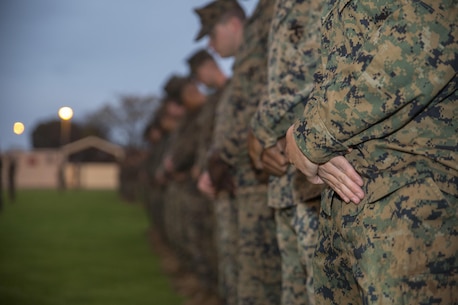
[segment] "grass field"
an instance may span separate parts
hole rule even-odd
[[[16,203],[5,202],[3,210],[0,214],[0,305],[71,305],[75,304],[88,305],[165,305],[180,304],[182,300],[172,289],[167,279],[160,269],[158,257],[154,255],[148,242],[147,233],[148,224],[141,206],[121,202],[116,193],[109,191],[69,191],[61,193],[49,190],[18,191]]]

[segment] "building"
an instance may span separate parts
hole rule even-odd
[[[85,189],[118,189],[119,185],[119,163],[124,157],[124,148],[97,137],[90,136],[63,146],[59,149],[36,149],[29,151],[11,151],[3,155],[3,180],[5,184],[8,180],[7,171],[11,162],[15,162],[16,166],[15,180],[17,189],[58,188],[64,187],[70,189],[78,188]],[[89,162],[68,162],[68,158],[73,154],[90,148],[94,148],[105,152],[114,156],[117,162],[105,162],[101,163]]]

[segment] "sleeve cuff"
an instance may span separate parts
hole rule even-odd
[[[276,132],[266,127],[261,124],[257,114],[255,114],[252,118],[250,126],[252,131],[255,136],[261,143],[264,148],[272,147],[273,146],[277,143],[279,136],[274,133]]]
[[[317,105],[317,100],[310,100],[304,112],[304,116],[309,119],[304,118],[295,122],[294,127],[294,137],[297,145],[304,155],[312,162],[318,164],[324,163],[337,156],[342,155],[348,151],[348,147],[336,140],[329,131],[321,118]]]

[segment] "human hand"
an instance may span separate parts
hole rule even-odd
[[[284,175],[286,173],[288,166],[288,160],[285,154],[285,149],[286,143],[285,138],[282,138],[273,146],[265,149],[262,154],[262,160],[264,169],[271,175],[280,176]]]
[[[299,148],[296,143],[293,133],[294,126],[291,126],[288,130],[286,136],[286,147],[285,152],[286,156],[290,163],[294,164],[295,167],[303,173],[306,177],[308,181],[314,184],[324,184],[323,180],[318,176],[318,165],[308,160]]]
[[[361,187],[364,184],[362,179],[345,157],[341,156],[333,158],[329,161],[321,165],[319,165],[318,172],[319,177],[328,185],[346,202],[351,202],[358,204],[364,197],[364,192]]]
[[[261,170],[263,169],[263,163],[261,159],[262,151],[263,153],[263,148],[260,141],[258,140],[251,130],[250,130],[248,134],[248,140],[247,138],[248,145],[248,149],[249,155],[253,164],[256,169]]]
[[[174,171],[174,166],[173,161],[171,156],[167,155],[166,155],[163,160],[163,166],[166,172],[169,173],[173,173]]]
[[[216,191],[214,186],[213,185],[208,171],[205,171],[199,176],[197,186],[200,192],[207,196],[210,199],[215,199],[216,195]]]
[[[323,164],[319,165],[312,162],[305,157],[296,144],[293,134],[293,125],[288,129],[287,136],[287,147],[286,151],[289,159],[307,178],[311,183],[318,184],[326,183],[328,185],[347,203],[351,201],[357,205],[364,197],[364,192],[361,187],[363,184],[363,180],[357,173],[351,164],[342,156],[335,157]]]
[[[214,151],[209,155],[208,162],[208,170],[213,186],[215,187],[216,193],[218,193],[224,190],[229,192],[230,196],[235,196],[235,185],[231,173],[231,166],[222,160],[220,156],[218,151]]]

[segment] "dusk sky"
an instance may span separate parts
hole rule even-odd
[[[126,94],[161,96],[163,83],[173,73],[185,74],[188,70],[185,59],[192,53],[207,44],[206,39],[197,43],[193,40],[199,29],[199,19],[192,9],[208,4],[206,0],[0,0],[0,152],[14,148],[31,149],[31,133],[34,127],[41,122],[57,119],[57,110],[64,105],[74,109],[74,120],[78,120],[108,103],[116,105],[118,96]],[[19,135],[13,134],[13,125],[17,120],[25,124],[25,134]],[[239,1],[247,12],[251,13],[257,1]],[[232,60],[220,60],[223,69],[229,74]]]

